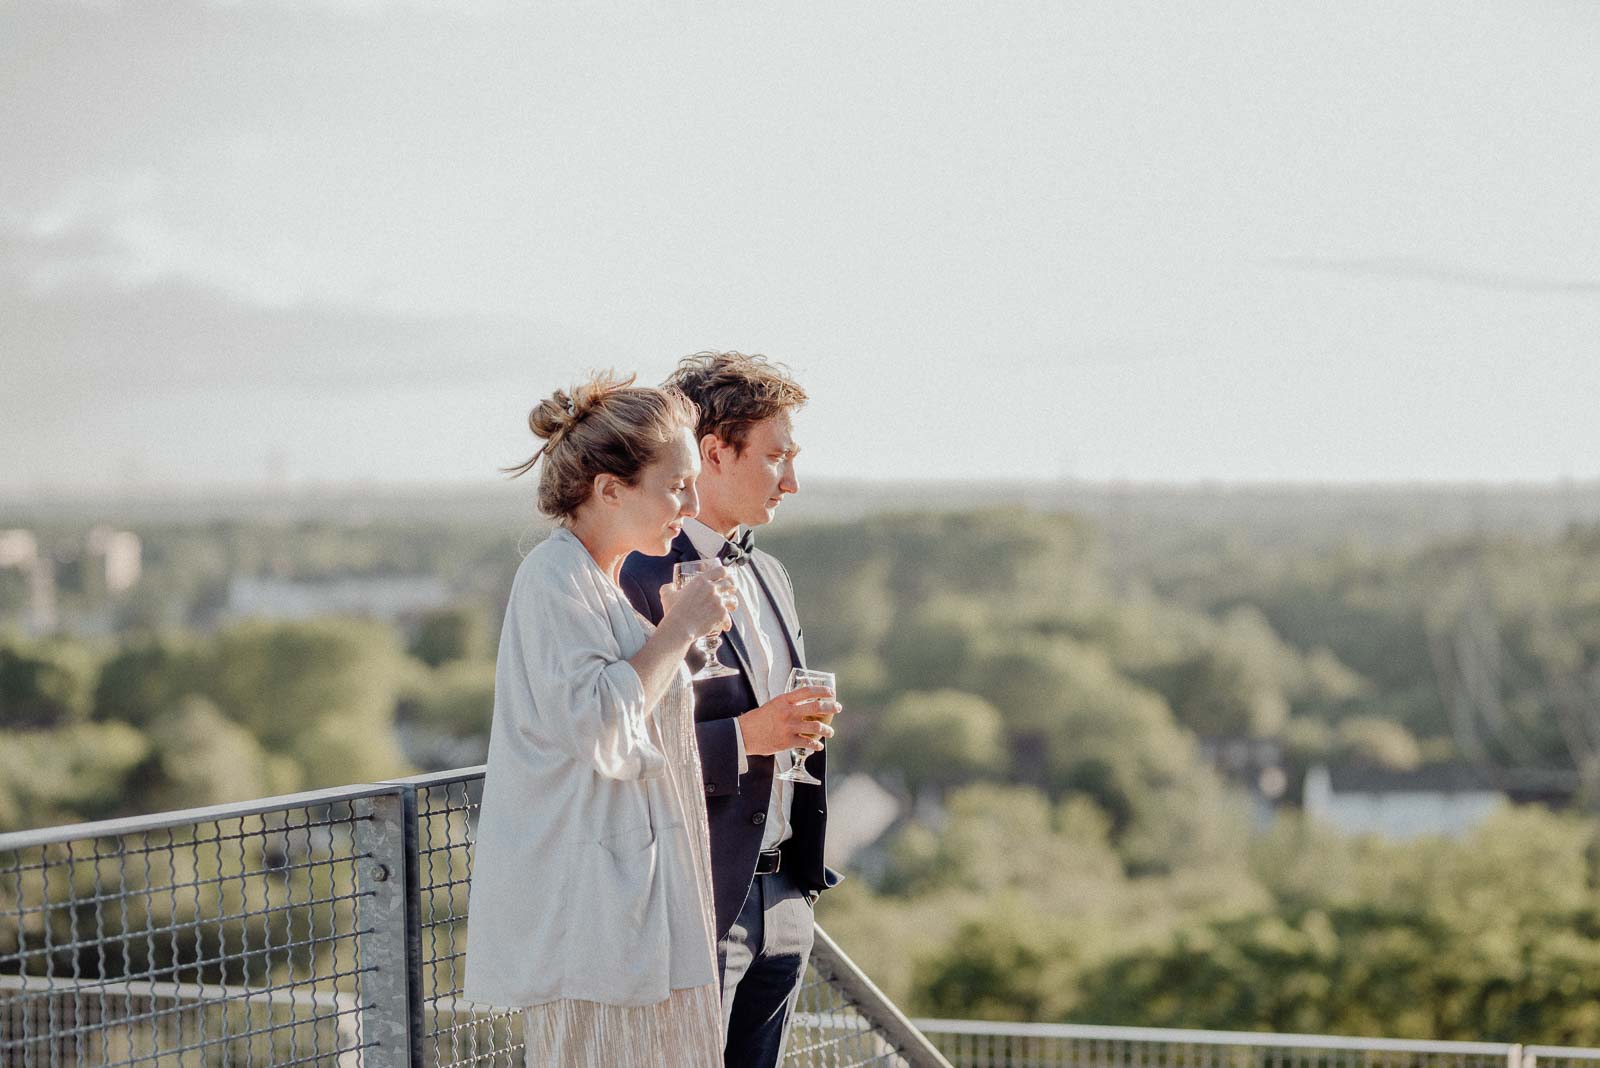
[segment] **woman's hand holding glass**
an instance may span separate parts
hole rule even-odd
[[[674,566],[674,586],[662,590],[664,610],[662,625],[682,623],[689,634],[698,635],[694,646],[706,658],[704,666],[692,676],[695,680],[737,674],[736,670],[721,664],[717,657],[721,633],[731,627],[731,613],[738,607],[738,597],[731,576],[719,561],[689,561]]]

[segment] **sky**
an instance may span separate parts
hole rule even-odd
[[[486,481],[533,451],[525,413],[539,397],[602,366],[663,378],[678,355],[710,348],[761,352],[788,365],[814,398],[798,422],[803,478],[1199,481],[1507,481],[1600,478],[1600,6],[1589,0],[1419,0],[965,3],[654,4],[364,0],[0,0],[0,492],[248,483]]]

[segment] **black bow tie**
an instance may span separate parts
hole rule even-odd
[[[753,529],[746,528],[733,539],[729,540],[719,551],[718,556],[723,563],[729,566],[737,566],[748,562],[754,548]]]

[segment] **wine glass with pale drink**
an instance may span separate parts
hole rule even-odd
[[[822,687],[828,691],[829,697],[815,702],[819,707],[817,713],[805,718],[825,723],[831,721],[837,709],[835,675],[829,672],[797,667],[792,669],[789,675],[787,688],[789,692],[810,687]],[[804,761],[812,751],[804,747],[797,747],[792,750],[794,765],[775,776],[780,779],[798,783],[821,785],[821,781],[805,769]],[[828,708],[823,709],[824,702]]]
[[[695,640],[695,648],[706,657],[705,664],[690,678],[695,681],[737,675],[738,670],[721,663],[717,655],[722,640],[720,629],[713,629],[710,633]],[[695,560],[681,562],[675,565],[673,571],[673,587],[680,590],[697,575],[724,566],[718,560]]]

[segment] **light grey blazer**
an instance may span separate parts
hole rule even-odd
[[[487,771],[470,888],[464,998],[515,1009],[566,997],[619,1005],[654,1005],[675,990],[716,981],[715,958],[696,881],[691,833],[703,827],[703,815],[690,814],[668,769],[658,717],[647,713],[642,683],[627,659],[645,643],[649,627],[571,533],[560,527],[524,559],[514,581],[500,641]],[[684,668],[663,702],[693,702]],[[693,711],[675,704],[674,714],[689,718]]]

